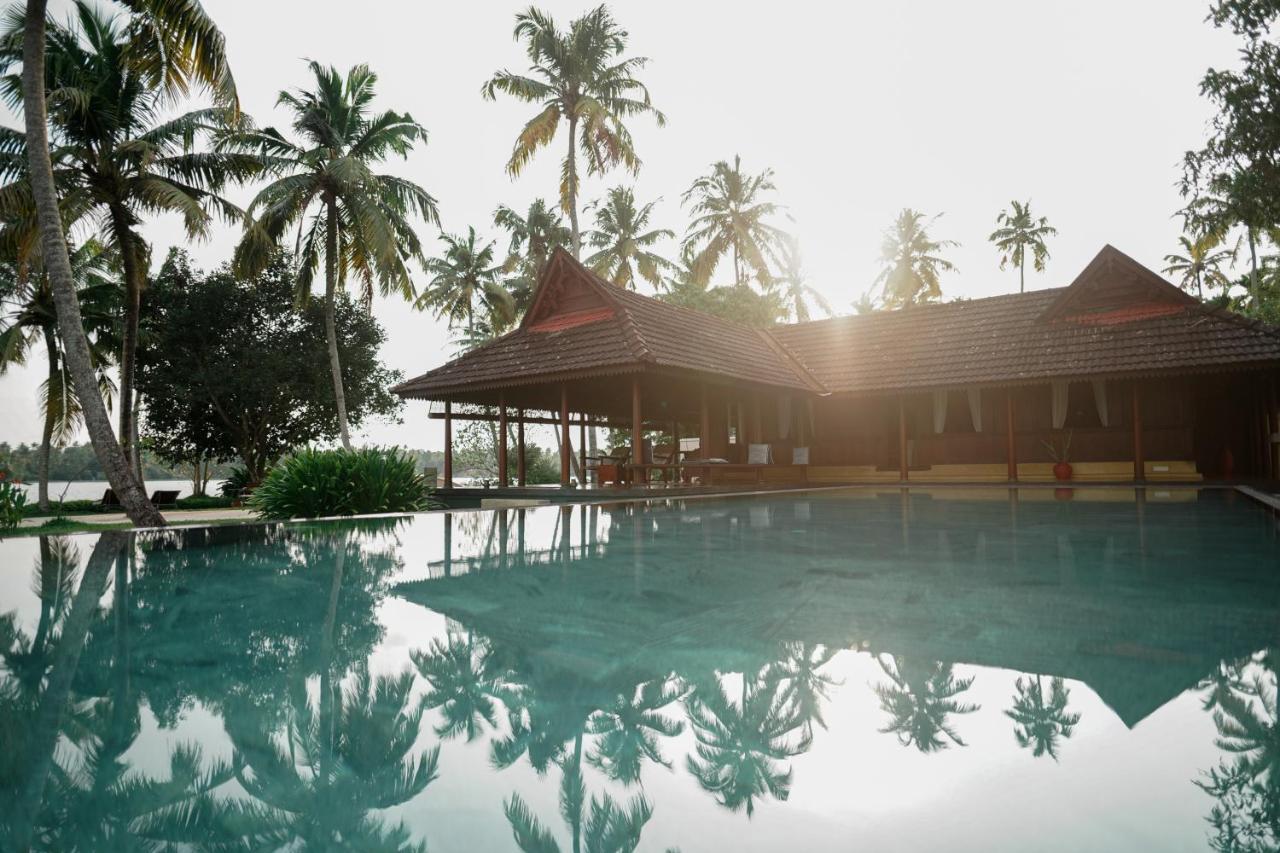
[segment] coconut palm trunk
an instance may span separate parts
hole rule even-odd
[[[48,511],[50,507],[49,496],[49,479],[52,439],[55,422],[55,402],[51,399],[46,399],[44,418],[38,464],[38,507],[43,511]],[[46,325],[43,333],[46,343],[48,366],[47,394],[53,394],[59,383],[59,352],[55,331]]]
[[[577,122],[577,116],[571,114],[569,121],[568,142],[568,151],[566,163],[566,182],[568,195],[573,257],[579,260],[581,253],[581,237],[577,207],[578,188],[577,183],[576,156]]]
[[[89,438],[109,483],[133,524],[160,527],[165,523],[162,515],[148,500],[113,432],[105,404],[98,391],[97,380],[77,298],[69,255],[60,215],[49,148],[44,80],[47,0],[28,0],[24,31],[22,80],[25,129],[29,162],[29,178],[40,230],[42,255],[52,291],[66,363],[77,393]]]
[[[337,338],[336,321],[337,253],[337,217],[336,200],[331,194],[326,200],[326,247],[325,251],[326,277],[324,316],[327,341],[341,443],[344,449],[351,450],[345,396]]]
[[[119,250],[124,273],[125,295],[119,366],[119,405],[117,434],[125,457],[137,472],[134,415],[134,393],[139,322],[144,275],[141,259],[137,253],[138,239],[129,223],[129,214],[122,206],[112,205],[110,212],[113,232]]]

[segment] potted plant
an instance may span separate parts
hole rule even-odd
[[[1041,441],[1042,445],[1046,448],[1050,456],[1054,460],[1053,472],[1056,480],[1065,482],[1071,480],[1073,475],[1073,469],[1069,460],[1072,434],[1069,430],[1063,438],[1060,444],[1053,441]]]

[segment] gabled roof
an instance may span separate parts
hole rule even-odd
[[[457,393],[535,384],[582,376],[598,376],[660,368],[691,371],[739,382],[817,392],[824,390],[773,341],[767,333],[627,291],[603,281],[561,248],[556,250],[541,274],[530,309],[517,329],[475,349],[434,370],[395,386],[394,393],[413,398],[445,397]]]

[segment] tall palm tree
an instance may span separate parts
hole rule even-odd
[[[415,218],[434,225],[439,223],[436,200],[416,183],[394,175],[375,173],[372,168],[393,154],[405,158],[416,144],[426,140],[426,130],[407,113],[371,111],[378,77],[365,65],[354,65],[344,77],[336,68],[309,62],[313,82],[311,90],[281,91],[276,102],[291,113],[296,142],[272,127],[229,135],[222,144],[229,148],[254,152],[275,177],[250,203],[244,236],[236,251],[236,267],[247,275],[266,268],[283,236],[297,226],[298,296],[304,302],[322,263],[325,283],[324,314],[330,365],[342,445],[351,448],[336,326],[336,291],[351,275],[358,279],[366,306],[371,305],[375,283],[383,295],[398,291],[406,300],[415,298],[408,262],[426,260],[413,226]]]
[[[811,320],[810,301],[829,316],[834,313],[831,306],[824,296],[809,284],[804,268],[798,240],[793,235],[788,235],[783,239],[781,257],[781,267],[778,278],[783,290],[783,296],[789,312],[799,323]]]
[[[877,301],[871,288],[861,294],[858,299],[854,300],[851,304],[857,314],[862,315],[872,313],[877,310]]]
[[[674,239],[674,232],[668,229],[647,230],[656,201],[637,208],[633,189],[620,186],[608,190],[605,200],[595,203],[595,228],[588,236],[589,245],[599,250],[586,259],[586,264],[615,285],[635,289],[637,275],[656,288],[662,283],[662,272],[675,268],[672,262],[650,250],[653,245],[664,239]]]
[[[500,205],[494,213],[494,224],[509,233],[510,238],[507,257],[503,264],[504,273],[508,274],[507,287],[513,298],[516,317],[521,316],[528,308],[541,271],[556,248],[569,248],[572,244],[571,230],[564,225],[559,213],[540,198],[533,201],[524,215],[505,205]]]
[[[890,715],[890,721],[880,732],[894,734],[903,746],[914,746],[924,754],[947,748],[950,742],[962,746],[966,745],[947,718],[954,714],[966,714],[978,710],[980,706],[959,701],[956,697],[971,686],[974,678],[956,678],[951,663],[926,662],[895,656],[889,660],[879,657],[878,662],[891,681],[873,687],[883,710]]]
[[[31,350],[43,342],[46,354],[47,374],[40,390],[44,419],[38,463],[38,506],[49,509],[49,468],[52,445],[62,446],[72,438],[83,421],[80,401],[66,374],[65,348],[59,333],[55,306],[48,276],[39,265],[37,257],[35,264],[0,263],[0,301],[13,304],[14,308],[6,317],[0,318],[0,376],[10,365],[24,363]],[[120,302],[119,286],[109,278],[110,262],[101,245],[91,239],[70,252],[82,317],[90,340],[99,380],[98,391],[106,401],[114,395],[114,387],[106,370],[112,361],[108,343]]]
[[[1031,253],[1034,271],[1043,272],[1050,255],[1045,240],[1057,234],[1057,229],[1049,225],[1046,216],[1037,218],[1032,214],[1030,199],[1023,203],[1012,199],[1009,209],[999,213],[996,219],[997,227],[988,238],[1001,252],[1000,269],[1004,270],[1010,262],[1017,267],[1020,275],[1020,292],[1025,292],[1025,268],[1027,252]]]
[[[430,258],[424,266],[432,279],[415,304],[420,309],[434,308],[438,317],[447,318],[451,326],[465,320],[468,338],[474,339],[476,330],[475,315],[478,306],[484,309],[494,330],[514,320],[514,303],[501,281],[502,266],[494,263],[494,242],[479,245],[475,227],[469,227],[467,236],[443,234],[441,239],[447,246],[443,256]]]
[[[926,230],[938,217],[927,219],[924,213],[905,207],[884,235],[881,247],[881,259],[883,266],[875,281],[882,288],[882,299],[887,308],[903,308],[934,301],[941,297],[940,273],[956,271],[956,267],[938,254],[941,250],[960,245],[952,240],[934,240]]]
[[[1164,273],[1179,276],[1179,284],[1185,291],[1196,293],[1199,298],[1204,299],[1204,288],[1206,283],[1211,287],[1221,287],[1225,293],[1230,287],[1232,282],[1222,268],[1235,262],[1239,248],[1239,241],[1232,249],[1219,249],[1221,242],[1220,236],[1210,230],[1197,235],[1184,234],[1179,237],[1180,253],[1166,254]]]
[[[46,88],[47,0],[27,0],[25,19],[19,22],[21,39],[17,39],[18,26],[10,27],[9,45],[14,49],[21,43],[21,86],[30,189],[39,227],[41,246],[53,293],[69,371],[79,393],[90,440],[107,478],[134,524],[164,525],[163,515],[152,505],[113,433],[104,400],[95,394],[96,378],[93,359],[80,314],[61,213],[50,148]],[[234,80],[227,61],[223,36],[197,0],[123,0],[122,5],[131,12],[130,24],[139,61],[170,94],[179,95],[201,86],[212,90],[220,104],[235,109],[238,105]]]
[[[602,5],[571,21],[566,31],[559,29],[550,14],[532,7],[516,15],[515,40],[523,42],[530,65],[527,76],[504,70],[495,73],[482,87],[482,96],[492,101],[501,93],[542,108],[520,131],[506,168],[511,177],[518,176],[539,148],[551,145],[562,122],[567,124],[568,144],[561,171],[560,206],[570,219],[572,252],[579,258],[582,244],[578,213],[580,182],[578,156],[585,160],[587,174],[600,174],[620,164],[636,174],[641,163],[624,120],[637,115],[651,114],[659,126],[665,125],[665,116],[652,106],[647,88],[634,75],[649,62],[645,57],[624,57],[629,33],[620,27],[606,6]]]
[[[777,251],[785,234],[771,222],[785,210],[782,206],[764,197],[776,191],[771,168],[754,175],[743,173],[740,156],[735,155],[732,165],[722,160],[713,164],[709,173],[696,179],[682,197],[694,217],[684,241],[685,246],[694,249],[694,264],[700,281],[707,282],[719,261],[727,252],[732,258],[735,285],[745,287],[751,274],[765,287],[771,283],[770,263],[777,262]]]
[[[1016,723],[1014,733],[1019,747],[1031,749],[1034,757],[1048,755],[1056,761],[1059,741],[1071,737],[1080,719],[1080,714],[1067,711],[1070,693],[1061,677],[1055,677],[1051,679],[1047,697],[1040,675],[1024,679],[1020,676],[1016,682],[1016,691],[1012,707],[1003,713]]]

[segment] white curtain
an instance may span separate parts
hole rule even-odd
[[[1068,382],[1060,380],[1056,380],[1051,383],[1052,397],[1052,428],[1057,429],[1062,429],[1066,422],[1068,407]]]
[[[780,439],[786,440],[790,434],[792,419],[792,402],[790,397],[786,395],[781,395],[777,399],[778,435]]]
[[[1104,380],[1093,380],[1091,384],[1100,424],[1104,427],[1108,427],[1109,423],[1108,404],[1106,386]]]
[[[969,388],[967,394],[970,413],[974,431],[979,433],[983,431],[982,420],[981,391],[977,388]]]
[[[933,425],[935,434],[940,434],[944,432],[946,420],[947,408],[947,391],[934,391],[932,396],[933,406]]]

